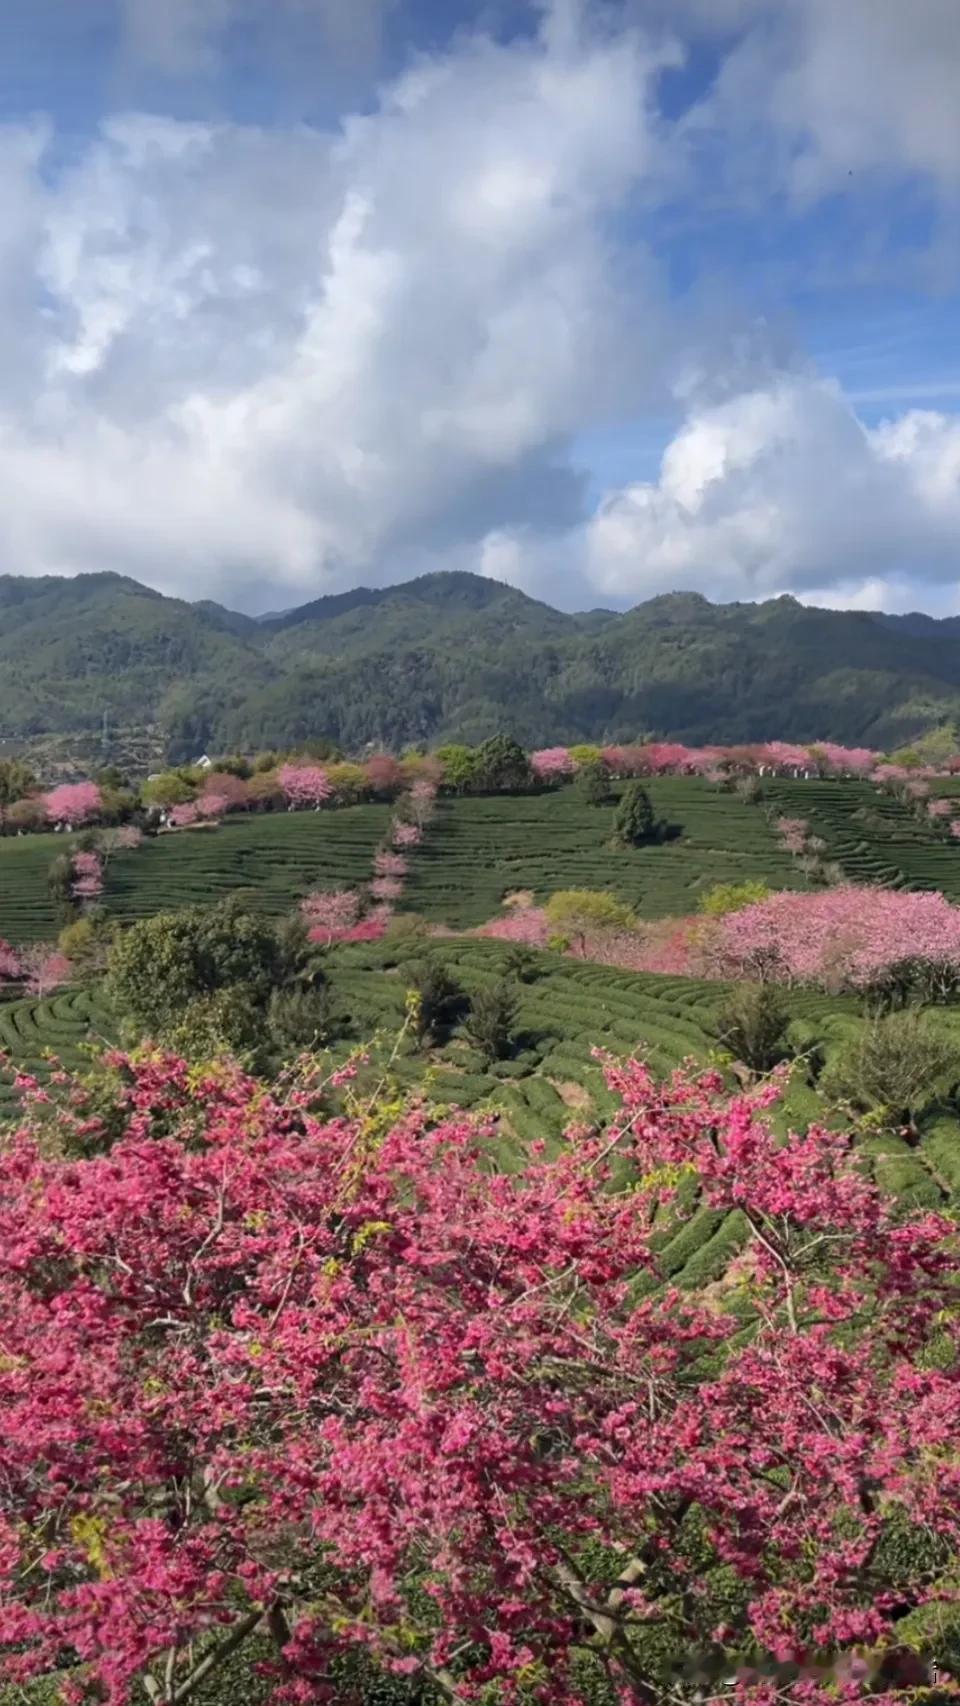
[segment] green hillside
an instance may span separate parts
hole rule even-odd
[[[574,787],[528,795],[443,798],[411,861],[400,908],[456,929],[473,928],[496,915],[506,894],[528,890],[541,903],[559,888],[609,889],[647,919],[695,913],[703,893],[716,883],[757,880],[774,889],[805,887],[804,870],[783,849],[769,819],[778,812],[803,818],[850,881],[939,890],[960,901],[960,845],[871,785],[849,781],[768,782],[762,808],[698,778],[659,778],[648,785],[655,812],[668,826],[668,837],[657,843],[626,851],[612,844],[612,807],[585,806]],[[108,864],[104,900],[110,914],[124,921],[176,906],[211,902],[244,890],[255,908],[277,917],[313,888],[358,887],[370,879],[374,851],[386,835],[391,810],[385,805],[364,805],[323,812],[279,813],[227,818],[216,827],[148,838],[135,851],[115,853]],[[70,839],[51,834],[0,838],[0,937],[15,943],[52,939],[58,927],[47,890],[49,865]]]
[[[786,597],[758,605],[715,606],[693,593],[656,598],[626,613],[565,614],[482,576],[444,573],[382,590],[354,589],[260,622],[213,605],[170,600],[120,575],[85,575],[73,579],[0,577],[0,739],[22,743],[69,732],[77,736],[100,730],[105,712],[112,727],[157,727],[171,757],[188,760],[201,748],[288,746],[312,736],[329,736],[349,749],[455,738],[477,741],[507,726],[527,746],[582,739],[632,739],[647,730],[693,742],[831,738],[889,748],[940,719],[960,715],[960,645],[951,623],[809,609]]]
[[[660,1077],[687,1059],[704,1063],[716,1047],[711,1028],[728,992],[724,985],[683,978],[629,974],[547,953],[536,955],[536,979],[521,987],[517,1053],[512,1060],[491,1068],[459,1037],[425,1055],[408,1042],[395,1053],[395,1040],[403,1024],[406,985],[388,946],[377,944],[331,950],[328,965],[345,1029],[331,1052],[334,1062],[345,1058],[354,1044],[381,1035],[384,1047],[374,1050],[369,1072],[371,1084],[379,1079],[389,1055],[389,1077],[434,1103],[490,1112],[497,1120],[490,1154],[508,1168],[526,1143],[558,1136],[570,1122],[604,1116],[615,1107],[593,1051],[599,1047],[618,1057],[639,1051]],[[89,1046],[111,1039],[111,1017],[97,990],[65,990],[45,1000],[22,1000],[0,1005],[0,1044],[16,1064],[45,1077],[51,1053],[69,1068],[83,1068]],[[916,1148],[890,1132],[861,1140],[880,1183],[896,1194],[933,1207],[960,1190],[960,1125],[951,1114],[929,1120]],[[667,1256],[667,1271],[684,1285],[703,1285],[721,1276],[738,1246],[742,1229],[720,1217],[698,1216],[685,1224],[681,1241]],[[815,1038],[825,1060],[865,1022],[852,1000],[793,991],[789,997],[792,1039],[804,1048]],[[509,952],[502,943],[468,939],[436,941],[432,949],[471,994],[502,974]],[[775,1118],[782,1131],[823,1116],[823,1107],[800,1067]],[[934,1021],[960,1041],[960,1019],[950,1010],[937,1010]],[[14,1106],[11,1086],[0,1080],[0,1108]]]

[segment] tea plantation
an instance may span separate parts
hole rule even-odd
[[[777,888],[800,887],[804,881],[760,810],[696,778],[664,778],[650,782],[648,789],[656,813],[668,826],[668,839],[637,849],[619,849],[612,841],[612,809],[583,804],[574,787],[532,796],[444,799],[412,866],[405,904],[424,916],[462,929],[491,918],[509,891],[528,890],[540,901],[563,888],[611,889],[648,918],[695,911],[699,894],[716,883],[757,879]]]
[[[506,894],[525,890],[541,901],[561,887],[609,889],[649,918],[695,912],[701,894],[716,883],[756,879],[773,888],[803,887],[805,876],[782,847],[765,811],[698,778],[661,778],[649,783],[653,806],[669,830],[662,842],[636,849],[617,848],[612,839],[612,808],[587,806],[572,787],[533,795],[442,799],[414,857],[400,907],[456,929],[475,927],[497,913]],[[125,922],[171,907],[207,903],[242,890],[256,909],[278,917],[313,887],[357,887],[369,879],[374,851],[386,835],[391,813],[388,805],[362,805],[339,810],[229,818],[216,827],[146,838],[140,849],[114,854],[106,869],[105,905]],[[943,889],[950,899],[960,899],[960,847],[866,782],[779,781],[766,785],[764,807],[804,818],[851,880]],[[72,838],[50,834],[0,839],[0,937],[16,943],[53,939],[59,926],[46,889],[51,861],[72,844]]]
[[[490,1154],[495,1165],[510,1168],[526,1144],[542,1138],[549,1145],[570,1125],[610,1113],[616,1102],[605,1086],[597,1048],[618,1057],[638,1051],[660,1077],[687,1059],[703,1063],[715,1056],[714,1022],[728,992],[723,985],[682,978],[629,974],[543,952],[533,957],[530,980],[521,984],[514,1057],[490,1067],[456,1030],[443,1045],[422,1053],[409,1037],[396,1046],[403,1027],[407,986],[396,951],[381,943],[337,948],[329,954],[329,972],[336,996],[338,1039],[330,1051],[332,1064],[343,1061],[357,1043],[375,1041],[359,1087],[371,1089],[384,1078],[440,1107],[459,1106],[491,1117]],[[111,1039],[111,1015],[95,992],[69,989],[44,1001],[22,1000],[0,1006],[0,1042],[14,1063],[45,1078],[52,1053],[67,1067],[84,1067],[91,1043]],[[960,1125],[945,1114],[929,1124],[916,1148],[890,1132],[861,1140],[879,1182],[906,1200],[935,1206],[960,1191]],[[700,1286],[721,1278],[744,1233],[735,1215],[724,1220],[705,1209],[684,1222],[662,1251],[664,1271],[683,1285]],[[815,1044],[823,1060],[865,1023],[853,1000],[792,992],[790,1042],[801,1054]],[[430,946],[470,995],[503,975],[510,950],[502,943],[473,939],[438,939]],[[823,1109],[801,1061],[774,1121],[783,1132],[823,1117]],[[940,1009],[934,1020],[960,1039],[960,1014]],[[14,1108],[12,1085],[0,1085],[0,1107]]]
[[[905,805],[866,782],[840,781],[808,782],[779,780],[765,786],[765,798],[788,815],[806,818],[812,834],[826,841],[826,857],[839,863],[850,881],[920,889],[939,889],[952,901],[960,900],[960,842],[947,838],[938,828],[923,821]],[[950,782],[938,782],[935,792],[945,795],[951,793]]]
[[[526,890],[539,900],[564,887],[608,888],[649,918],[690,913],[704,890],[719,882],[755,879],[777,888],[803,886],[803,872],[782,848],[770,818],[777,812],[803,817],[850,879],[938,889],[960,899],[960,848],[868,783],[779,781],[766,787],[764,809],[696,778],[665,778],[649,784],[655,810],[669,827],[664,840],[633,851],[615,846],[611,809],[589,806],[573,788],[527,796],[444,799],[411,858],[401,908],[458,931],[495,916],[506,894]],[[491,1158],[507,1167],[534,1138],[556,1139],[570,1122],[589,1121],[612,1107],[594,1049],[623,1055],[639,1049],[660,1076],[685,1059],[707,1061],[715,1047],[714,1024],[727,992],[721,985],[676,977],[639,976],[551,954],[537,955],[531,979],[522,984],[515,1056],[490,1068],[456,1031],[445,1045],[423,1054],[408,1039],[394,1050],[404,1019],[406,988],[395,950],[382,943],[335,948],[328,958],[339,1019],[334,1059],[377,1034],[369,1075],[382,1073],[440,1106],[457,1105],[492,1115]],[[369,805],[339,810],[228,819],[214,829],[162,835],[108,861],[104,901],[110,914],[124,921],[242,891],[252,908],[280,917],[314,887],[359,887],[369,880],[374,852],[388,834],[390,807]],[[19,999],[0,1005],[0,1045],[13,1063],[45,1077],[54,1055],[68,1067],[83,1066],[91,1044],[111,1038],[112,1018],[97,990],[75,988],[45,1000]],[[862,1140],[879,1179],[898,1194],[933,1205],[960,1190],[960,1126],[946,1114],[926,1127],[918,1147],[890,1134]],[[47,868],[70,838],[50,835],[0,841],[0,936],[19,943],[54,937],[57,925],[47,891]],[[685,1284],[704,1284],[722,1274],[743,1230],[703,1210],[664,1245],[664,1267]],[[853,1001],[793,992],[789,997],[792,1044],[801,1052],[815,1044],[825,1059],[864,1022]],[[505,943],[451,936],[431,943],[469,994],[502,975],[510,952]],[[816,1091],[802,1064],[776,1117],[783,1130],[823,1116]],[[960,1016],[944,1010],[934,1020],[960,1037]],[[0,1083],[0,1105],[12,1111],[12,1087]]]

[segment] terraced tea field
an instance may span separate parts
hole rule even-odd
[[[50,900],[47,883],[49,868],[54,859],[73,845],[72,837],[51,833],[18,837],[6,837],[0,840],[0,938],[19,944],[53,939],[60,927]]]
[[[960,842],[945,838],[931,823],[930,827],[895,799],[866,782],[840,781],[797,782],[780,780],[765,785],[765,798],[788,815],[806,818],[812,834],[820,836],[827,844],[827,858],[837,861],[851,881],[917,889],[940,889],[952,902],[960,901]],[[950,782],[935,785],[934,792],[950,793]]]
[[[89,1046],[111,1040],[111,1019],[107,1007],[95,991],[85,988],[63,990],[44,1000],[26,999],[0,1004],[0,1052],[8,1054],[14,1065],[42,1079],[49,1073],[48,1053],[53,1053],[67,1069],[82,1069],[88,1062]],[[15,1097],[9,1079],[0,1078],[0,1110],[15,1105]]]
[[[660,1077],[686,1059],[706,1063],[716,1047],[712,1028],[727,992],[723,985],[682,978],[629,974],[548,953],[535,956],[535,978],[521,985],[514,1057],[489,1069],[465,1039],[454,1034],[446,1045],[423,1055],[409,1040],[395,1048],[404,1020],[406,983],[394,950],[381,943],[335,949],[330,955],[330,973],[345,1030],[331,1052],[334,1062],[344,1059],[356,1043],[380,1036],[364,1078],[372,1090],[383,1074],[438,1106],[458,1106],[492,1116],[491,1161],[509,1169],[527,1143],[542,1139],[550,1146],[570,1123],[603,1117],[616,1106],[593,1052],[597,1047],[621,1057],[639,1050]],[[98,996],[89,990],[66,990],[45,1001],[23,1000],[0,1006],[0,1043],[15,1062],[43,1078],[49,1069],[44,1052],[53,1051],[69,1068],[85,1064],[87,1043],[111,1038],[111,1017]],[[960,1193],[960,1122],[950,1113],[933,1120],[915,1149],[893,1134],[865,1139],[863,1147],[882,1186],[905,1199],[934,1206]],[[745,1236],[739,1219],[700,1210],[667,1233],[661,1258],[666,1272],[684,1286],[700,1286],[720,1277]],[[864,1023],[854,1002],[841,998],[791,993],[791,1044],[801,1053],[815,1043],[825,1059]],[[430,945],[470,994],[503,975],[509,948],[492,940],[439,938]],[[823,1106],[801,1066],[774,1120],[783,1132],[823,1117]],[[933,1022],[951,1031],[960,1056],[960,1012],[936,1009]],[[0,1082],[0,1110],[12,1111],[14,1099],[9,1084]]]
[[[368,805],[321,813],[280,813],[228,819],[212,830],[192,830],[146,840],[137,850],[117,855],[108,867],[106,901],[111,913],[124,920],[132,920],[164,909],[216,902],[232,892],[244,891],[254,909],[276,917],[292,909],[299,898],[315,887],[357,886],[370,878],[374,850],[386,834],[390,815],[387,806]]]
[[[677,832],[672,840],[638,849],[612,847],[613,809],[584,805],[573,787],[533,796],[442,799],[423,845],[412,861],[404,905],[426,917],[459,928],[473,927],[496,914],[506,893],[528,889],[541,901],[562,888],[609,889],[649,918],[695,911],[700,893],[717,883],[755,878],[775,888],[803,887],[804,879],[783,849],[761,811],[697,778],[663,778],[648,784],[654,808]]]
[[[718,882],[758,879],[773,888],[804,887],[805,878],[780,845],[766,812],[697,778],[662,778],[649,783],[653,805],[675,832],[661,844],[624,850],[612,844],[612,809],[585,806],[573,787],[535,795],[444,799],[414,855],[401,907],[457,929],[470,928],[496,915],[506,894],[526,889],[541,901],[562,887],[609,889],[650,918],[694,912],[702,892]],[[390,807],[368,805],[320,813],[278,813],[228,819],[217,827],[146,839],[138,850],[113,855],[106,873],[105,905],[120,920],[132,920],[166,908],[208,903],[242,890],[255,908],[277,917],[313,887],[361,886],[371,875],[372,855],[388,830]],[[766,803],[791,816],[804,816],[851,880],[940,889],[960,901],[960,843],[944,840],[892,799],[863,782],[778,782],[766,784]],[[67,836],[46,835],[0,839],[0,936],[16,943],[51,939],[58,928],[46,888],[51,860],[73,843]]]

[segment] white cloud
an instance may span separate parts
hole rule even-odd
[[[347,59],[373,59],[379,50],[385,20],[395,0],[270,0],[267,8],[258,0],[118,0],[124,53],[131,63],[173,77],[205,75],[220,70],[228,32],[242,30],[256,39],[258,53],[296,46],[297,51],[333,52]]]
[[[723,134],[748,133],[760,165],[785,178],[800,197],[817,196],[838,188],[860,189],[861,174],[881,171],[898,179],[917,174],[952,194],[960,187],[960,104],[957,99],[957,74],[960,61],[960,9],[954,0],[766,0],[767,18],[758,18],[726,60],[715,94],[697,122],[709,117]],[[771,147],[771,139],[779,136],[783,153]]]
[[[476,540],[496,515],[508,526],[548,510],[556,524],[577,514],[582,482],[557,451],[586,421],[655,395],[664,382],[666,331],[653,273],[641,251],[618,252],[607,225],[641,180],[656,180],[662,140],[645,98],[663,57],[630,32],[591,40],[550,18],[541,39],[503,46],[477,38],[416,67],[385,92],[378,108],[334,134],[183,123],[138,115],[108,122],[80,158],[51,182],[21,137],[0,148],[0,162],[24,207],[16,238],[25,294],[46,293],[44,326],[17,409],[0,407],[0,548],[6,565],[33,573],[117,567],[171,589],[228,596],[254,580],[296,593],[387,575],[401,553]]]
[[[706,124],[734,168],[759,159],[775,188],[813,197],[862,172],[923,174],[951,192],[960,173],[960,115],[952,90],[960,52],[960,0],[669,0],[633,0],[646,29],[612,28],[610,10],[586,0],[550,0],[537,39],[458,37],[445,53],[416,60],[371,106],[336,129],[182,121],[136,113],[106,121],[65,167],[49,126],[0,130],[0,551],[6,568],[32,573],[118,568],[172,591],[270,603],[431,566],[468,566],[527,583],[561,602],[634,599],[686,583],[720,596],[758,596],[788,588],[834,600],[906,599],[911,574],[947,600],[960,538],[958,427],[950,414],[914,411],[871,432],[835,387],[802,371],[771,368],[768,336],[721,339],[716,314],[681,330],[644,241],[648,209],[696,191],[698,130]],[[130,56],[165,75],[204,75],[219,68],[237,31],[267,29],[372,53],[392,0],[122,0]],[[609,493],[590,522],[569,445],[591,428],[677,406],[688,415],[666,452],[660,477]],[[721,36],[728,54],[712,97],[671,128],[654,111],[658,73],[682,58],[668,32],[681,28],[691,37]]]
[[[791,589],[811,601],[867,608],[916,608],[918,582],[925,587],[926,601],[947,609],[960,608],[960,417],[916,410],[871,430],[859,421],[836,384],[801,373],[777,375],[765,385],[715,404],[696,405],[664,453],[658,481],[633,484],[606,495],[592,521],[565,540],[566,571],[584,591],[629,603],[676,588],[701,590],[716,599],[756,599]],[[530,540],[517,572],[527,585],[541,591],[550,560]],[[500,538],[497,555],[506,561],[511,541]]]

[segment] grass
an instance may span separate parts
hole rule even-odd
[[[74,846],[74,838],[60,834],[47,833],[20,837],[6,837],[0,840],[0,938],[18,944],[55,939],[61,926],[50,900],[47,883],[49,869],[54,859]]]

